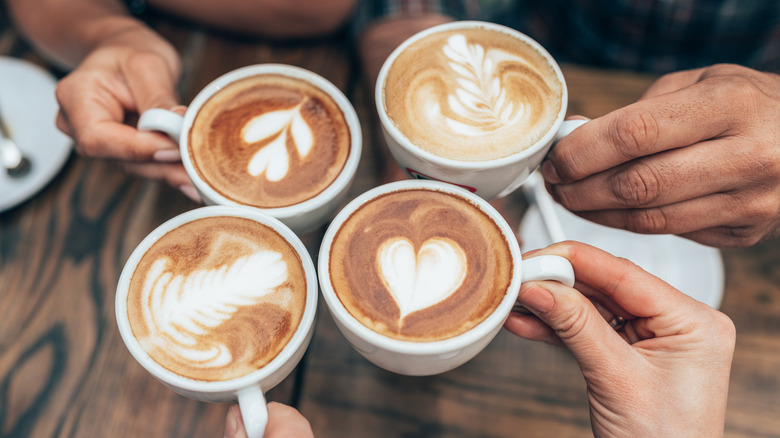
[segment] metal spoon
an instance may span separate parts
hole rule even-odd
[[[5,169],[9,176],[14,178],[21,177],[29,173],[31,166],[31,162],[21,151],[15,142],[11,139],[3,120],[0,117],[0,162]]]

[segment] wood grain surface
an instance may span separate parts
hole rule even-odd
[[[198,206],[176,191],[160,183],[124,175],[108,162],[73,155],[59,174],[36,197],[0,214],[0,437],[216,437],[222,434],[227,405],[200,403],[178,395],[154,379],[134,361],[121,341],[114,318],[114,292],[121,268],[132,250],[150,231],[170,217]],[[290,377],[268,394],[268,398],[297,406],[310,421],[317,437],[582,437],[591,435],[585,384],[575,361],[566,350],[525,341],[503,331],[479,356],[456,370],[433,377],[404,377],[381,370],[355,352],[337,330],[328,312],[321,304],[313,340],[301,364]],[[774,241],[749,248],[723,251],[726,281],[722,310],[735,321],[738,337],[731,381],[726,427],[726,437],[780,437],[780,241]],[[182,101],[188,103],[203,86],[224,72],[249,64],[273,62],[298,65],[323,75],[346,93],[358,111],[364,132],[364,154],[352,192],[354,196],[378,184],[383,162],[373,150],[380,142],[372,99],[356,65],[351,45],[344,34],[325,39],[290,42],[259,41],[207,30],[159,15],[149,22],[179,49],[184,60],[184,74],[180,86]],[[597,70],[569,65],[563,67],[570,93],[569,113],[597,117],[636,100],[655,77],[626,72]],[[63,74],[45,63],[16,32],[0,7],[0,55],[21,58]],[[518,223],[527,205],[519,191],[501,202],[508,220]],[[302,236],[315,260],[322,230]]]

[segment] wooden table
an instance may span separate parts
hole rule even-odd
[[[172,392],[147,374],[132,358],[119,337],[114,318],[114,294],[118,276],[127,257],[144,236],[164,221],[197,205],[167,186],[122,174],[106,162],[74,155],[55,179],[34,198],[0,215],[0,437],[221,437],[227,405],[198,403]],[[566,350],[526,341],[503,331],[481,355],[454,371],[431,377],[404,377],[385,372],[366,361],[349,346],[321,306],[314,337],[302,363],[290,377],[268,394],[269,398],[296,406],[310,421],[318,437],[579,437],[591,435],[584,381],[572,356]],[[722,310],[736,322],[738,337],[732,374],[726,428],[726,437],[780,437],[780,240],[748,248],[722,251],[727,275]],[[371,147],[379,141],[371,98],[344,36],[293,43],[254,41],[206,31],[168,18],[152,18],[153,25],[176,45],[183,55],[185,73],[181,83],[182,101],[189,102],[197,91],[218,75],[242,65],[271,62],[300,65],[327,77],[349,96],[362,119],[366,149],[353,190],[355,195],[379,183],[376,170],[382,166]],[[563,66],[570,90],[570,113],[596,117],[635,100],[654,77],[620,72]],[[19,57],[47,66],[9,26],[0,9],[0,54]],[[508,214],[519,221],[527,205],[519,193],[508,197]],[[303,237],[313,256],[317,257],[320,231]]]

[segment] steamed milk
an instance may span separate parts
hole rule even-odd
[[[152,359],[174,373],[192,379],[210,381],[227,380],[242,376],[261,368],[273,359],[291,339],[301,320],[306,302],[306,278],[300,259],[288,242],[271,228],[248,219],[224,216],[199,219],[185,224],[167,233],[146,252],[135,269],[130,283],[127,300],[128,319],[134,335],[141,346]]]
[[[231,83],[211,97],[200,109],[189,132],[190,158],[197,172],[204,181],[225,197],[241,204],[265,208],[273,208],[294,205],[312,198],[319,194],[335,180],[343,169],[349,155],[351,138],[345,117],[338,105],[326,92],[304,80],[275,74],[260,74]]]
[[[450,338],[466,332],[487,318],[503,299],[513,274],[513,263],[508,244],[498,226],[479,207],[456,195],[430,189],[406,189],[378,196],[359,207],[344,223],[334,237],[329,256],[329,275],[334,291],[349,313],[368,328],[391,338],[412,341],[434,341]]]
[[[394,61],[387,74],[384,91],[385,108],[389,117],[404,136],[421,149],[442,157],[463,161],[481,161],[505,157],[523,150],[537,141],[550,130],[561,107],[562,88],[553,68],[545,58],[532,47],[515,37],[498,31],[476,27],[469,29],[458,29],[431,34],[411,44]]]

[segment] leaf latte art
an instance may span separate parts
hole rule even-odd
[[[344,167],[350,153],[351,135],[345,116],[334,99],[324,91],[303,80],[275,74],[259,74],[231,83],[210,97],[199,110],[188,133],[189,157],[199,176],[212,188],[223,196],[240,204],[266,208],[284,207],[300,203],[316,196],[334,182]]]
[[[290,246],[271,229],[246,219],[220,217],[201,219],[184,225],[166,234],[145,254],[134,273],[128,297],[128,314],[134,334],[144,350],[156,361],[175,373],[198,380],[224,380],[240,376],[260,368],[278,354],[292,335],[300,321],[305,301],[305,282],[299,260]]]
[[[417,188],[393,191],[369,200],[352,213],[335,234],[329,253],[329,277],[335,293],[348,312],[369,329],[392,338],[416,342],[443,340],[464,333],[487,318],[504,297],[512,278],[513,264],[509,246],[500,229],[479,207],[458,196],[441,191]]]
[[[462,161],[481,161],[504,157],[520,151],[531,145],[549,132],[561,107],[562,87],[552,67],[544,57],[532,47],[512,36],[493,30],[474,28],[434,33],[414,42],[395,59],[388,72],[384,88],[385,108],[389,117],[400,131],[415,145],[436,155]]]

